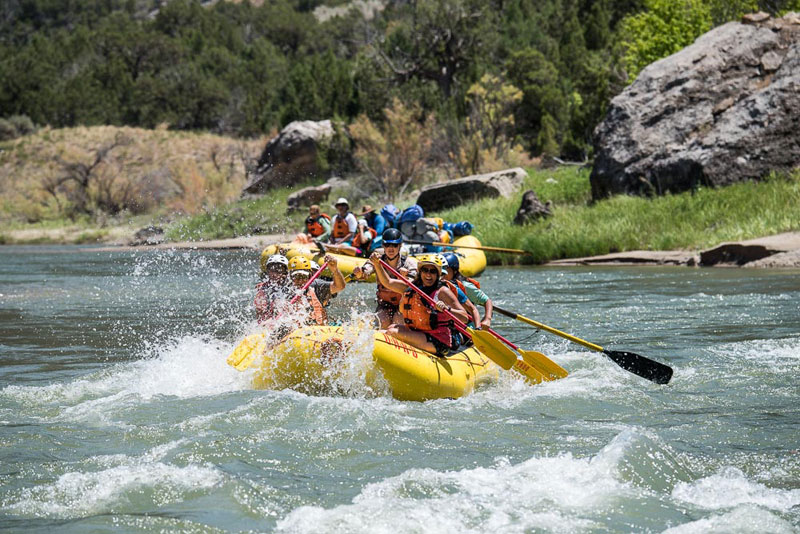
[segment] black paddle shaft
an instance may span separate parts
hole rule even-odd
[[[671,379],[673,372],[672,368],[658,362],[631,352],[606,350],[604,348],[603,353],[622,368],[632,373],[658,384],[667,384]]]

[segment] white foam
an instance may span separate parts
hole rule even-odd
[[[130,500],[146,499],[157,505],[179,502],[189,493],[210,489],[222,481],[222,475],[211,466],[199,466],[193,465],[182,467],[157,462],[122,465],[95,472],[71,472],[61,475],[54,483],[23,489],[2,504],[2,508],[10,512],[26,516],[70,518],[125,510]]]
[[[612,510],[619,499],[635,497],[638,490],[617,478],[614,467],[616,453],[602,451],[596,458],[575,458],[571,454],[531,459],[514,466],[501,457],[494,466],[443,473],[432,469],[411,469],[397,476],[365,486],[352,503],[328,509],[314,506],[306,506],[295,509],[277,524],[278,532],[368,532],[372,533],[423,532],[459,533],[468,532],[528,532],[532,530],[544,530],[554,532],[575,532],[599,527],[597,520]],[[605,455],[615,456],[606,460]]]
[[[796,530],[792,525],[769,511],[755,506],[742,506],[730,512],[701,519],[666,529],[662,534],[750,534],[756,532],[775,534],[795,534]]]
[[[677,484],[672,492],[672,497],[677,500],[703,508],[713,510],[728,509],[745,504],[751,504],[778,511],[789,511],[792,507],[800,505],[800,489],[788,490],[784,489],[770,488],[760,483],[749,480],[742,471],[734,467],[724,467],[716,474],[690,483],[682,482]]]
[[[233,348],[233,344],[209,339],[188,336],[152,347],[142,360],[114,365],[101,371],[73,381],[40,387],[30,386],[7,386],[0,394],[18,402],[35,418],[107,422],[114,411],[146,402],[161,396],[174,396],[185,398],[216,395],[251,388],[251,376],[236,371],[225,363],[225,359]],[[54,409],[58,415],[50,414]]]

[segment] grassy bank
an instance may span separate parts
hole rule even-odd
[[[652,198],[618,196],[591,204],[588,171],[571,168],[564,168],[554,171],[530,171],[524,187],[533,189],[544,203],[549,200],[554,202],[553,217],[526,226],[516,226],[511,223],[519,206],[519,196],[507,199],[486,199],[438,214],[450,221],[468,220],[477,225],[473,233],[486,245],[529,250],[532,256],[490,255],[490,261],[494,263],[519,261],[539,263],[554,259],[596,255],[633,250],[695,250],[709,247],[725,241],[749,239],[800,229],[800,171],[788,176],[773,176],[759,183],[748,182],[718,189],[702,188],[696,192]]]

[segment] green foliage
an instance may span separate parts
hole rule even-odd
[[[705,0],[645,0],[645,10],[636,14],[625,17],[620,25],[626,51],[625,56],[625,63],[629,76],[631,82],[644,67],[653,62],[677,52],[694,41],[697,37],[710,29],[712,25],[711,8]]]
[[[520,202],[520,196],[507,199],[486,199],[437,214],[447,220],[469,220],[476,224],[475,235],[486,245],[530,250],[534,255],[522,260],[539,263],[555,259],[586,256],[633,250],[703,249],[725,241],[748,239],[800,229],[800,212],[796,208],[800,200],[800,172],[789,176],[773,176],[761,182],[745,182],[718,189],[702,189],[696,192],[652,198],[621,196],[591,203],[587,169],[562,168],[555,171],[530,171],[524,187],[533,189],[542,201],[554,201],[554,216],[522,227],[511,224]],[[518,260],[505,255],[491,255],[490,261],[505,262]]]

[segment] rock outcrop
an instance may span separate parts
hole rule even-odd
[[[422,189],[416,203],[421,206],[426,213],[432,212],[457,206],[463,203],[482,198],[509,197],[519,190],[527,174],[522,168],[514,168],[481,175],[475,175],[427,186]]]
[[[595,131],[595,164],[590,178],[593,198],[598,199],[616,193],[657,194],[689,190],[701,185],[719,186],[750,179],[758,179],[775,170],[789,170],[800,167],[800,16],[791,13],[779,19],[753,16],[718,27],[700,37],[690,46],[645,68],[631,86],[611,101],[607,115]]]
[[[303,207],[308,207],[314,204],[319,204],[326,200],[330,194],[332,186],[328,183],[317,186],[310,186],[299,190],[291,194],[287,198],[287,213]]]
[[[275,187],[285,187],[318,175],[324,170],[320,168],[321,159],[327,156],[328,150],[336,134],[334,127],[330,120],[322,121],[296,121],[289,124],[274,138],[268,142],[257,163],[256,170],[244,189],[245,194],[261,194]]]
[[[518,210],[513,222],[518,225],[523,225],[527,223],[536,221],[540,218],[545,218],[552,215],[551,208],[551,203],[549,200],[545,205],[541,202],[536,194],[533,190],[528,190],[523,194],[520,207]]]
[[[772,236],[739,242],[724,243],[700,253],[700,266],[724,265],[735,265],[740,266],[757,262],[778,255],[800,250],[800,233],[785,233]],[[764,260],[764,264],[769,263]]]

